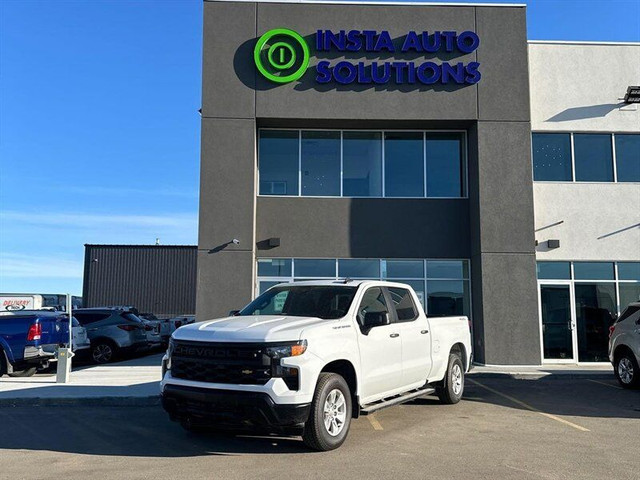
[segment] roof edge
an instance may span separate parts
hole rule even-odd
[[[605,46],[640,46],[640,42],[626,42],[604,41],[583,41],[561,40],[528,40],[528,44],[538,44],[561,45],[587,45],[596,46],[600,45]]]
[[[166,244],[162,245],[150,244],[84,244],[85,247],[96,247],[119,248],[181,248],[187,248],[196,249],[199,247],[196,245],[176,245]]]
[[[527,4],[517,3],[486,3],[454,2],[456,3],[423,1],[418,0],[413,2],[402,0],[397,1],[391,0],[380,0],[382,1],[368,0],[359,1],[353,0],[202,0],[206,3],[220,2],[241,3],[275,3],[308,4],[325,4],[348,5],[365,5],[369,6],[382,5],[422,6],[436,6],[459,7],[509,7],[526,8]]]

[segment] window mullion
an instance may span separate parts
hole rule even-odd
[[[343,178],[344,163],[343,150],[343,137],[344,131],[341,130],[340,133],[340,197],[344,197]]]
[[[381,131],[382,149],[382,197],[384,198],[386,195],[385,189],[386,177],[386,170],[385,147],[386,140],[385,139],[385,130]]]
[[[423,194],[426,199],[428,197],[427,186],[427,170],[426,143],[426,132],[427,131],[423,132],[423,179],[424,183]]]
[[[302,160],[301,156],[302,152],[302,136],[301,138],[302,129],[297,132],[299,133],[298,138],[299,142],[298,149],[298,153],[299,157],[298,161],[299,173],[298,171],[299,181],[299,189],[298,196],[302,196]]]
[[[612,133],[611,136],[612,155],[613,167],[613,179],[614,183],[618,183],[617,172],[617,163],[616,154],[615,137],[615,133]]]
[[[571,133],[570,136],[571,161],[572,177],[572,182],[576,182],[575,158],[574,137],[574,133]]]

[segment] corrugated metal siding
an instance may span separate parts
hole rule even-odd
[[[93,307],[115,305],[133,305],[141,312],[151,312],[159,316],[171,316],[185,314],[195,314],[197,270],[197,246],[85,245],[85,264],[83,288],[83,303],[85,307]]]

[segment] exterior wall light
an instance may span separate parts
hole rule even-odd
[[[640,86],[629,86],[626,93],[624,97],[624,102],[627,104],[636,103],[640,103]]]

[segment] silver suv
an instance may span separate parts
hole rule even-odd
[[[624,310],[614,325],[610,327],[609,346],[609,357],[614,367],[615,374],[620,384],[625,388],[640,388],[640,302],[633,302]]]
[[[124,353],[133,353],[148,350],[152,345],[149,340],[144,322],[129,310],[114,308],[88,308],[74,310],[73,315],[86,330],[91,343],[91,354],[94,361],[101,364],[111,362]]]

